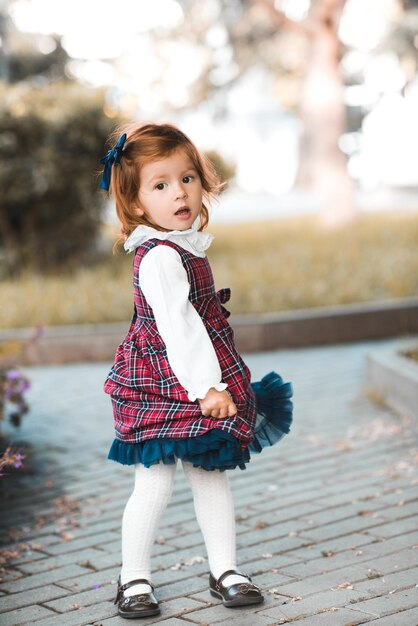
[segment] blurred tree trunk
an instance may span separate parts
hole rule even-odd
[[[352,184],[347,172],[346,158],[339,147],[339,139],[345,130],[346,123],[345,108],[343,100],[343,85],[339,67],[340,55],[339,56],[340,43],[338,37],[339,21],[346,0],[313,0],[308,18],[300,22],[289,19],[284,12],[279,10],[268,0],[255,0],[255,3],[261,4],[268,10],[274,21],[281,28],[293,29],[307,38],[309,44],[308,57],[300,107],[300,113],[302,124],[302,133],[300,141],[300,158],[296,184],[314,187],[318,194],[320,203],[319,221],[325,226],[332,227],[353,221],[357,215],[353,202]]]

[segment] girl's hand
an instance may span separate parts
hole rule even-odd
[[[222,391],[218,391],[214,388],[210,388],[204,399],[199,401],[203,416],[221,419],[234,416],[237,412],[237,408],[230,395],[226,390]]]

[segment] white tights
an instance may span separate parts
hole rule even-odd
[[[151,553],[160,518],[171,497],[176,468],[176,464],[167,465],[160,462],[148,468],[141,464],[135,465],[135,483],[134,490],[125,507],[122,522],[122,560],[121,581],[123,585],[133,579],[144,578],[150,581],[150,565]],[[211,572],[216,579],[226,570],[236,569],[235,538],[235,523],[234,506],[227,473],[216,470],[210,471],[194,467],[191,463],[182,461],[183,470],[193,494],[196,517],[204,538]],[[150,592],[150,586],[139,583],[124,592],[125,596]],[[247,581],[242,576],[230,575],[222,582],[226,586]]]

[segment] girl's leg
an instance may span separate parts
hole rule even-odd
[[[201,468],[193,467],[192,463],[182,461],[184,473],[193,493],[196,516],[204,538],[208,556],[210,571],[217,580],[226,570],[236,569],[236,546],[234,506],[228,478],[226,471],[222,472],[218,470],[208,471]],[[236,575],[230,575],[221,583],[225,586],[248,582],[247,578]]]
[[[170,500],[176,468],[176,464],[166,465],[160,462],[148,468],[141,464],[135,465],[135,483],[134,490],[127,503],[123,514],[122,525],[122,556],[121,585],[131,581],[131,580],[143,578],[150,580],[150,563],[151,553],[161,514]],[[149,585],[140,584],[132,587],[124,592],[125,597],[152,591]]]

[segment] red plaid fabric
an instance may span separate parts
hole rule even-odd
[[[235,435],[244,449],[252,441],[256,414],[256,404],[255,395],[250,384],[250,371],[235,349],[233,331],[227,320],[229,313],[222,305],[230,299],[230,289],[215,290],[212,272],[207,257],[197,257],[171,241],[155,239],[150,239],[136,249],[134,261],[134,298],[136,311],[132,319],[128,333],[117,349],[114,363],[105,381],[104,389],[111,397],[115,423],[116,437],[126,443],[135,443],[155,438],[186,438],[199,436],[215,428]],[[217,419],[203,416],[198,401],[190,402],[186,391],[180,384],[169,363],[165,345],[158,331],[154,315],[141,290],[138,278],[140,264],[145,255],[156,245],[165,245],[174,248],[180,255],[191,285],[189,299],[201,317],[216,352],[222,373],[222,382],[227,383],[229,391],[237,407],[237,413],[233,418]]]

